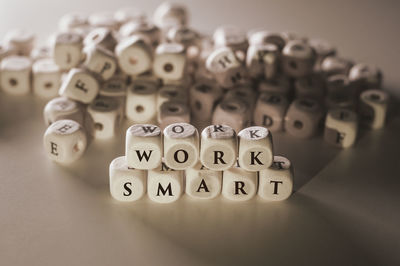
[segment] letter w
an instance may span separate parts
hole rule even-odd
[[[149,154],[148,152],[147,154],[145,150],[141,155],[140,150],[135,150],[140,162],[142,162],[143,157],[145,158],[148,163],[149,160],[153,150],[150,150]]]
[[[154,127],[148,126],[142,126],[142,131],[143,129],[144,133],[153,133],[157,127],[155,125]]]

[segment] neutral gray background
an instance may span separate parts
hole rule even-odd
[[[400,265],[400,232],[399,225],[400,119],[396,113],[392,114],[384,130],[362,132],[355,147],[341,151],[328,146],[319,138],[305,141],[293,139],[284,134],[274,134],[277,153],[287,155],[294,163],[296,193],[287,201],[280,203],[263,202],[257,198],[245,203],[233,203],[221,198],[215,200],[196,202],[185,196],[174,204],[160,205],[151,202],[146,198],[134,204],[121,204],[111,199],[108,190],[108,164],[115,157],[123,154],[124,133],[122,129],[118,140],[93,142],[82,160],[70,167],[61,167],[45,158],[41,140],[45,129],[41,115],[44,103],[32,97],[10,97],[0,92],[0,265],[202,265],[206,264],[277,265]],[[384,87],[398,97],[400,84],[399,70],[400,54],[399,45],[400,1],[221,1],[187,1],[192,17],[192,25],[208,33],[221,24],[234,24],[246,29],[265,27],[275,31],[286,30],[326,39],[337,46],[341,55],[361,61],[377,64],[383,70],[385,77]],[[155,1],[44,1],[0,0],[0,37],[10,28],[19,27],[28,28],[38,33],[41,38],[56,30],[57,20],[64,13],[77,10],[88,12],[111,10],[130,5],[141,7],[150,14],[159,2]]]

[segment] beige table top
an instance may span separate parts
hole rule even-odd
[[[266,203],[257,198],[244,203],[234,203],[221,198],[209,201],[195,201],[185,196],[174,204],[162,205],[153,203],[146,198],[134,204],[121,204],[111,199],[108,189],[108,164],[115,157],[123,154],[124,133],[121,129],[120,138],[110,141],[94,141],[81,161],[70,167],[62,167],[46,159],[42,145],[42,136],[45,129],[41,115],[45,103],[31,96],[12,97],[0,92],[0,265],[202,265],[207,264],[230,265],[294,265],[400,265],[400,237],[399,220],[400,184],[399,177],[400,167],[399,150],[400,116],[392,117],[384,130],[364,132],[354,148],[340,151],[323,143],[321,137],[306,141],[290,138],[285,133],[273,135],[277,153],[286,155],[294,162],[296,192],[289,200],[279,203]],[[400,60],[398,25],[399,2],[363,3],[344,1],[324,3],[317,1],[189,1],[194,26],[209,32],[221,23],[241,25],[245,29],[264,26],[273,30],[288,30],[324,38],[337,45],[341,54],[356,60],[375,63],[382,68],[385,75],[385,88],[398,96],[400,83],[398,68]],[[56,29],[56,19],[65,12],[75,10],[96,11],[123,6],[135,5],[135,1],[44,1],[0,0],[0,37],[9,28],[21,26],[29,27],[43,35]],[[150,11],[156,6],[156,1],[146,1],[145,10]]]

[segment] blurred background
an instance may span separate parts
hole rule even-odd
[[[332,1],[302,0],[303,1],[276,0],[272,1],[268,0],[208,0],[198,1],[174,1],[184,3],[188,6],[191,16],[190,25],[206,33],[212,33],[215,28],[223,24],[230,24],[242,27],[245,30],[262,27],[274,31],[290,31],[310,37],[318,37],[326,40],[337,47],[340,55],[361,62],[375,64],[383,70],[384,76],[384,86],[399,97],[400,93],[395,87],[399,87],[400,79],[398,72],[400,61],[400,37],[398,33],[400,25],[398,14],[400,7],[400,2],[394,0],[378,1],[348,1],[344,0]],[[143,1],[127,0],[97,1],[91,0],[72,0],[64,1],[42,0],[31,1],[25,0],[0,0],[0,37],[4,35],[6,31],[12,28],[25,28],[36,32],[42,41],[49,34],[57,30],[58,19],[64,14],[75,11],[90,13],[105,11],[114,11],[122,7],[134,6],[142,8],[149,16],[162,1],[150,0]]]

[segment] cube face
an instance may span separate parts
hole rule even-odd
[[[62,85],[59,92],[61,96],[65,96],[74,100],[84,103],[89,103],[94,100],[97,95],[99,91],[99,82],[92,74],[85,70],[79,69],[71,69],[68,74],[68,75]]]
[[[211,72],[214,76],[218,83],[221,87],[228,88],[238,84],[242,81],[245,75],[244,71],[244,67],[241,65],[232,49],[226,47],[222,47],[212,52],[208,57],[206,62],[206,66],[207,70]]]
[[[16,51],[16,55],[17,54],[21,56],[29,56],[33,48],[35,39],[35,35],[31,32],[26,30],[20,29],[15,29],[8,31],[4,37],[4,38],[3,42],[8,46],[13,46]]]
[[[78,66],[82,59],[82,49],[83,47],[82,38],[79,34],[70,32],[59,33],[56,37],[53,48],[53,56],[55,63],[59,66],[61,70],[68,70]]]
[[[311,99],[297,99],[290,105],[285,117],[285,130],[291,135],[295,137],[302,138],[310,138],[316,135],[321,118],[323,115],[322,110],[317,102]]]
[[[156,107],[157,91],[157,87],[153,83],[147,82],[135,82],[132,86],[128,88],[126,103],[126,115],[128,119],[135,123],[150,123],[154,121],[156,117]]]
[[[82,125],[84,121],[84,116],[83,111],[79,104],[75,101],[62,97],[58,97],[49,101],[46,105],[44,109],[44,120],[46,125],[48,126],[56,121],[65,119],[72,120]]]
[[[86,149],[87,141],[86,134],[81,126],[77,122],[70,120],[59,120],[50,125],[46,131],[44,135],[44,145],[47,156],[51,159],[59,163],[66,164],[72,163],[81,157]]]
[[[213,115],[212,122],[214,124],[222,124],[227,125],[231,127],[238,132],[250,124],[250,112],[249,108],[245,102],[240,99],[234,98],[228,98],[219,103],[216,107]]]
[[[86,61],[85,59],[84,65],[91,71],[98,74],[103,80],[107,80],[113,76],[116,71],[117,67],[117,63],[113,53],[105,49],[100,46],[98,47],[94,46],[90,46],[83,49],[86,56]]]
[[[32,68],[33,76],[33,90],[34,94],[42,98],[50,99],[55,97],[58,95],[58,91],[61,84],[61,73],[59,68],[52,59],[40,59],[34,63]]]
[[[292,77],[302,77],[307,75],[312,72],[315,60],[315,56],[314,52],[310,46],[306,43],[301,40],[294,40],[288,42],[285,46],[282,51],[282,68],[286,74]]]
[[[382,80],[382,74],[380,70],[376,66],[370,65],[363,63],[358,63],[360,64],[356,64],[350,69],[349,74],[349,80],[354,83],[357,83],[361,92],[366,89],[379,89],[381,88]]]
[[[283,128],[285,114],[289,104],[287,98],[281,95],[272,93],[265,92],[261,93],[257,101],[253,117],[255,125],[267,127],[271,132],[277,132],[282,130]]]
[[[101,46],[113,52],[117,42],[115,38],[111,29],[104,27],[97,27],[88,33],[83,41],[85,47],[86,46]]]
[[[347,75],[353,64],[348,60],[340,57],[334,56],[328,56],[322,61],[321,66],[321,72],[327,77],[332,75],[341,74]]]
[[[345,109],[334,109],[329,111],[326,117],[325,124],[324,140],[333,145],[343,148],[347,148],[353,145],[356,139],[358,128],[357,130],[358,121],[356,113],[352,111]]]
[[[152,56],[150,47],[146,44],[144,40],[136,36],[132,36],[121,42],[117,45],[116,49],[116,53],[118,61],[119,66],[123,72],[129,75],[138,75],[147,71],[151,70],[152,64]]]
[[[167,166],[173,169],[178,170],[183,170],[194,166],[198,162],[199,152],[199,139],[197,129],[193,126],[187,123],[175,123],[171,124],[164,129],[164,161]]]
[[[230,127],[225,125],[212,125],[203,129],[201,136],[200,155],[200,159],[203,165],[210,170],[221,171],[228,169],[235,163],[237,156],[237,143],[236,134],[234,130]]]
[[[160,107],[160,116],[159,123],[161,128],[164,129],[169,125],[175,123],[190,123],[190,112],[188,107],[185,103],[174,101],[168,101],[163,103]]]
[[[4,58],[1,62],[0,71],[1,69],[0,82],[0,86],[4,92],[13,95],[25,95],[29,93],[31,86],[30,82],[31,68],[31,62],[28,57],[20,56],[11,56]]]
[[[222,95],[222,90],[216,86],[211,82],[205,81],[201,81],[194,85],[190,89],[190,101],[191,111],[192,117],[194,121],[211,123],[212,116],[215,104]]]
[[[93,122],[93,136],[98,139],[108,139],[114,137],[118,128],[119,124],[122,115],[121,111],[120,104],[117,99],[109,97],[101,97],[96,99],[88,106],[87,111],[91,117]]]
[[[185,173],[186,179],[186,188],[185,192],[190,196],[195,199],[211,199],[217,197],[221,193],[222,183],[222,171],[216,171],[210,170],[206,168],[199,162],[194,167],[186,169]]]
[[[148,185],[147,189],[149,198],[153,201],[159,203],[171,203],[179,199],[183,192],[183,171],[169,169],[164,163],[157,169],[148,171]]]
[[[226,198],[230,200],[237,201],[245,201],[250,199],[256,194],[257,190],[257,172],[248,172],[244,170],[239,167],[233,167],[223,172],[223,176],[222,195]]]
[[[109,170],[109,175],[110,192],[113,198],[119,201],[128,202],[135,201],[143,197],[146,192],[147,186],[147,182],[146,175],[145,171],[131,168],[130,169],[127,165],[125,156],[121,156],[113,160],[110,165]]]
[[[126,135],[126,152],[127,162],[128,166],[133,168],[140,169],[154,169],[160,166],[163,152],[161,130],[158,126],[153,125],[149,124],[138,124],[132,126],[127,130]]]
[[[381,90],[371,89],[372,90],[367,90],[363,92],[360,96],[360,104],[359,108],[360,118],[360,122],[370,128],[375,129],[379,129],[383,127],[385,123],[386,117],[387,108],[389,97],[387,93]]]
[[[267,79],[271,79],[275,76],[277,71],[279,51],[277,46],[272,44],[262,44],[260,45],[250,45],[247,51],[246,64],[250,76],[254,78],[258,78],[263,76]]]
[[[179,44],[169,44],[165,43],[167,44],[162,44],[157,48],[153,66],[153,71],[156,76],[164,80],[181,80],[184,76],[186,65],[186,58],[184,52],[184,47]]]
[[[293,188],[293,170],[290,162],[287,158],[280,156],[274,156],[274,161],[272,165],[267,169],[261,170],[259,173],[259,182],[258,195],[262,198],[269,201],[281,201],[286,199],[292,194]]]
[[[272,164],[273,158],[273,152],[272,137],[270,133],[267,128],[262,127],[254,126],[252,127],[246,128],[239,132],[238,136],[239,138],[239,164],[244,170],[251,171],[259,171],[268,168]]]

